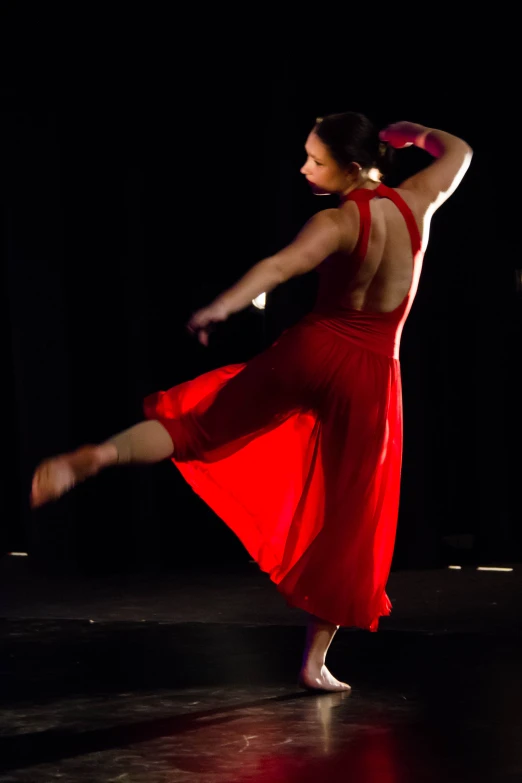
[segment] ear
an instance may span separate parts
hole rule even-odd
[[[346,173],[351,177],[358,178],[359,175],[362,170],[362,166],[359,163],[355,162],[351,162],[346,170]]]

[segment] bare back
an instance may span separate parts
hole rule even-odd
[[[345,300],[353,309],[383,313],[393,312],[403,302],[411,287],[414,274],[411,235],[403,215],[397,205],[387,198],[373,198],[370,203],[371,226],[366,254],[355,267],[346,292]],[[427,248],[431,216],[447,199],[459,185],[471,161],[472,151],[466,142],[445,132],[416,126],[410,123],[399,123],[388,128],[384,137],[394,140],[397,146],[402,146],[406,143],[418,143],[436,158],[435,162],[411,177],[394,190],[409,209],[415,221],[420,237],[422,252]],[[351,255],[356,245],[360,227],[359,212],[355,203],[347,201],[338,209],[338,223],[341,235],[339,255]]]
[[[382,313],[392,312],[403,302],[411,287],[413,276],[413,258],[411,237],[404,218],[398,208],[391,200],[384,198],[375,198],[370,202],[371,226],[367,252],[362,262],[355,269],[344,299],[345,303],[354,309]],[[339,208],[339,216],[343,249],[339,255],[350,256],[355,247],[360,227],[359,212],[356,203],[348,201]],[[395,189],[413,213],[422,241],[423,250],[427,243],[429,228],[429,221],[416,204],[414,194],[404,189]]]

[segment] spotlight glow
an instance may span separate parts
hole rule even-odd
[[[10,556],[27,557],[28,555],[28,553],[22,552],[11,552],[7,554]]]
[[[458,565],[451,565],[447,567],[451,570],[462,570],[462,567]]]
[[[478,572],[479,571],[484,571],[505,572],[511,572],[515,569],[511,568],[495,567],[477,567]]]
[[[265,309],[266,305],[266,293],[261,293],[259,296],[252,300],[252,303],[256,308],[261,309]]]

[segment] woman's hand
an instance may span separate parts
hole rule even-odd
[[[196,335],[201,344],[208,347],[208,342],[209,336],[217,324],[226,320],[229,314],[225,306],[217,301],[202,309],[195,312],[191,317],[186,326],[190,333]]]
[[[395,148],[399,149],[407,147],[415,144],[419,137],[426,135],[430,130],[422,125],[405,121],[401,121],[390,125],[379,133],[379,138],[383,141],[388,143]]]

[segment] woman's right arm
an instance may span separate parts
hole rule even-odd
[[[413,145],[420,147],[437,159],[433,163],[401,184],[399,188],[413,191],[422,210],[433,212],[451,196],[462,180],[470,164],[473,152],[470,146],[463,140],[446,132],[407,122],[399,122],[381,131],[380,138],[398,148]]]

